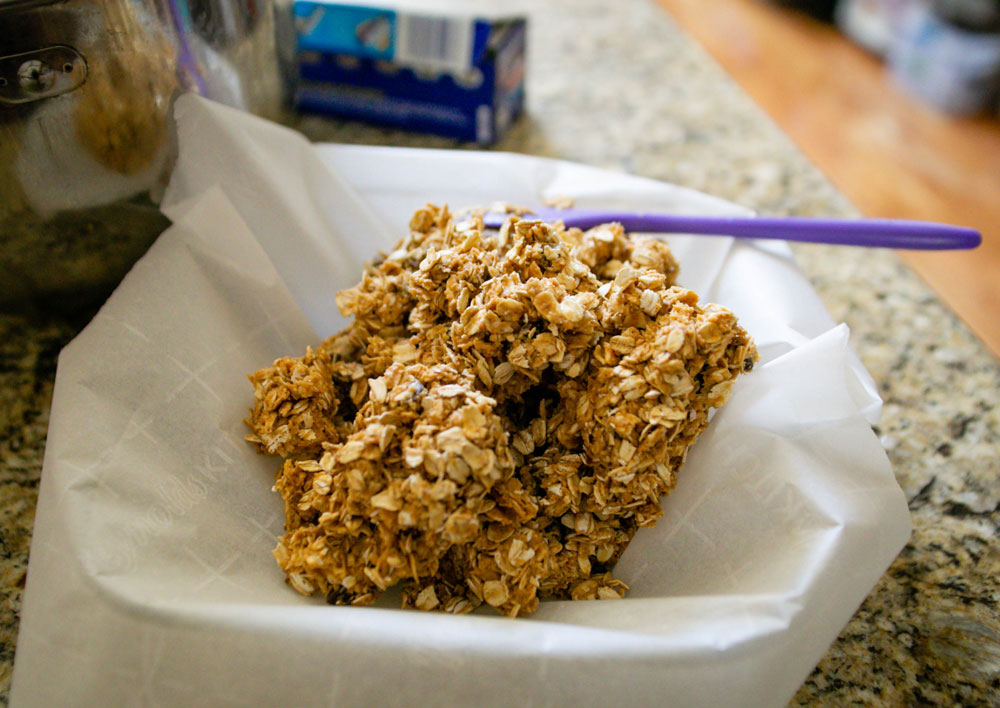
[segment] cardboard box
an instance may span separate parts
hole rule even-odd
[[[453,9],[413,9],[412,3],[403,11],[388,5],[352,5],[318,0],[297,0],[293,5],[298,47],[298,81],[294,99],[299,110],[323,113],[438,134],[487,145],[497,141],[523,107],[526,19],[518,16],[480,16]]]

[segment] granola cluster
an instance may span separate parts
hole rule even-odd
[[[337,306],[354,324],[297,358],[284,358],[250,376],[256,393],[248,438],[261,452],[285,458],[275,485],[285,503],[285,531],[274,553],[290,584],[302,594],[322,593],[330,603],[365,605],[389,587],[402,582],[404,606],[464,613],[486,603],[509,617],[533,613],[541,598],[603,599],[623,597],[627,587],[610,573],[638,527],[652,525],[661,514],[660,498],[671,490],[688,450],[707,425],[710,411],[726,402],[737,374],[752,369],[757,351],[730,311],[716,305],[700,305],[694,292],[674,286],[678,265],[665,244],[653,238],[627,234],[614,223],[584,231],[513,216],[497,231],[487,231],[478,215],[455,219],[446,209],[429,206],[414,213],[409,234],[394,251],[368,267],[358,285],[337,295]]]

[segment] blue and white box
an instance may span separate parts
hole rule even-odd
[[[484,15],[464,11],[460,2],[445,7],[407,3],[405,9],[373,0],[363,6],[322,0],[297,0],[292,4],[298,43],[298,81],[294,99],[299,110],[325,113],[442,135],[487,145],[497,141],[524,106],[526,22],[524,16]]]

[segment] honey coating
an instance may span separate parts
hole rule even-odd
[[[454,217],[444,208],[429,206],[414,213],[408,234],[394,251],[368,267],[358,285],[337,295],[337,306],[354,324],[298,357],[283,358],[250,376],[255,396],[248,438],[263,453],[284,458],[274,488],[285,502],[285,532],[273,554],[294,589],[306,595],[321,593],[329,603],[367,605],[387,588],[403,583],[403,606],[465,614],[486,603],[508,617],[533,613],[541,598],[606,599],[623,598],[627,588],[611,571],[638,528],[654,524],[690,447],[707,425],[710,411],[725,404],[737,376],[753,368],[757,350],[732,313],[716,304],[699,305],[697,294],[674,285],[679,267],[665,243],[653,238],[627,234],[615,223],[583,231],[512,215],[499,231],[485,231],[480,216]]]

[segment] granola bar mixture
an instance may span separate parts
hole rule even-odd
[[[429,206],[414,213],[408,234],[394,251],[366,269],[359,284],[337,295],[337,306],[354,324],[296,358],[283,358],[251,375],[255,396],[248,439],[263,453],[284,458],[275,486],[285,504],[285,529],[274,554],[293,588],[306,595],[321,593],[330,603],[366,605],[392,585],[403,583],[403,606],[463,613],[486,603],[509,617],[533,613],[541,598],[610,599],[623,597],[627,587],[610,572],[638,528],[654,524],[690,447],[706,427],[710,411],[726,402],[736,376],[753,368],[757,350],[732,313],[716,304],[699,305],[697,294],[673,285],[679,267],[666,245],[657,239],[627,234],[613,223],[584,231],[512,216],[499,231],[484,230],[481,217],[454,218],[447,209]]]

